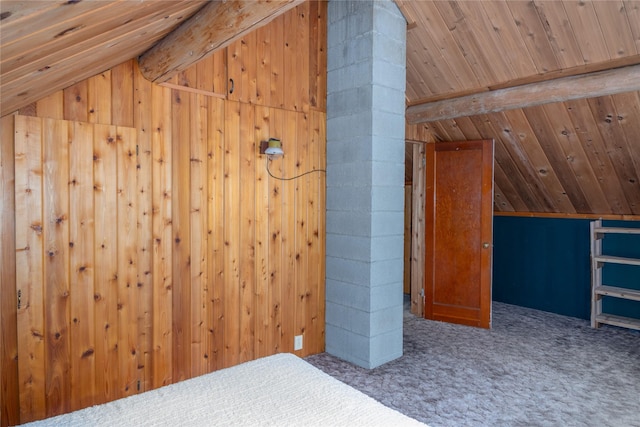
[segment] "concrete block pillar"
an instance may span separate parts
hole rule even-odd
[[[336,356],[366,368],[374,368],[402,355],[403,284],[404,156],[405,145],[406,21],[392,0],[355,1],[329,0],[328,11],[327,155],[326,318],[326,350]]]

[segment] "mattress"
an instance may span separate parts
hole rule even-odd
[[[284,353],[256,360],[122,399],[39,421],[26,424],[31,427],[56,426],[325,426],[417,426],[423,424],[383,405],[359,391],[326,374],[293,354]]]

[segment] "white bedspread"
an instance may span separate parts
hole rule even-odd
[[[277,354],[137,395],[29,424],[30,427],[55,426],[269,426],[409,426],[423,424],[383,405],[353,388],[328,375],[292,354]]]

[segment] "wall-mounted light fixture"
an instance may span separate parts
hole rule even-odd
[[[280,139],[270,137],[268,141],[262,141],[261,146],[260,153],[265,154],[270,157],[278,157],[284,155],[284,153]]]
[[[269,138],[269,140],[260,142],[260,154],[264,154],[267,156],[266,161],[266,169],[270,177],[279,180],[284,181],[288,181],[296,179],[311,173],[319,172],[326,173],[326,170],[322,169],[314,169],[300,174],[295,176],[289,177],[282,177],[276,176],[272,174],[269,168],[269,164],[273,159],[284,155],[281,140],[276,138]]]

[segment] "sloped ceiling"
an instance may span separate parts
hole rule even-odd
[[[115,1],[83,1],[79,0],[49,1],[4,1],[0,2],[0,65],[1,77],[0,90],[3,116],[49,94],[107,70],[146,51],[192,15],[205,4],[207,0],[166,1],[162,0],[144,1],[119,0]]]
[[[518,86],[640,64],[640,0],[620,1],[457,1],[395,0],[407,19],[407,104],[409,111],[415,106]],[[440,141],[486,138],[496,139],[495,188],[495,211],[640,215],[640,91],[632,90],[612,95],[598,96],[504,111],[420,122],[412,125]],[[47,95],[144,53],[209,2],[205,0],[167,1],[90,1],[86,0],[28,1],[3,0],[0,4],[0,56],[2,115],[9,114]]]
[[[534,91],[536,83],[569,76],[587,75],[594,72],[640,64],[640,1],[396,1],[408,20],[407,47],[407,103],[409,107],[476,94],[529,84]],[[591,97],[487,114],[480,114],[417,124],[430,132],[437,141],[495,138],[495,211],[640,215],[640,93],[636,90],[608,96]],[[613,77],[602,86],[612,86],[617,83]]]

